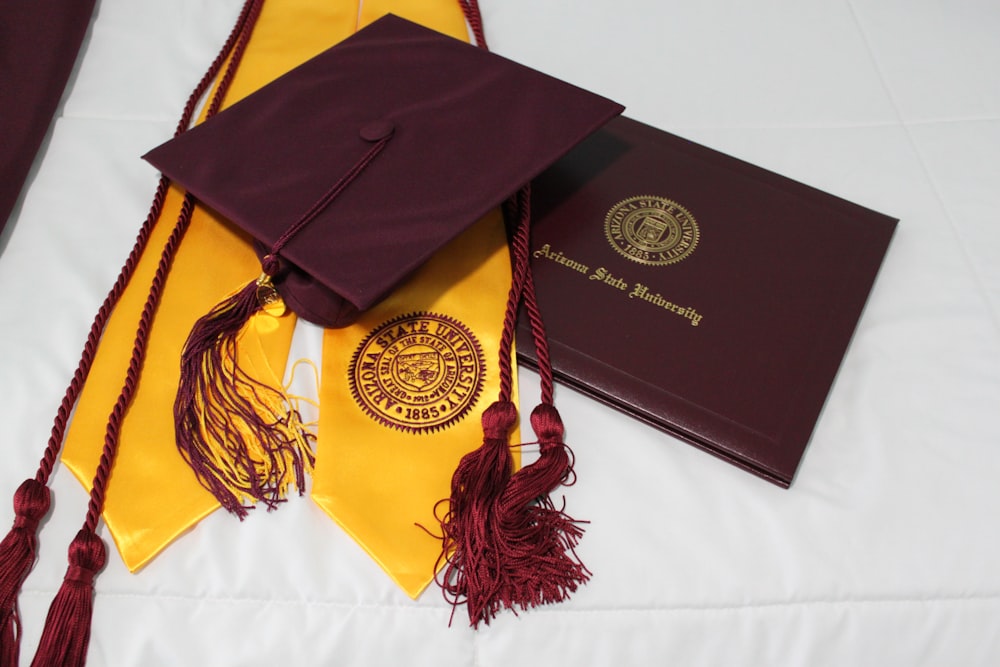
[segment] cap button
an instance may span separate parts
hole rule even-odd
[[[360,136],[365,140],[371,142],[379,141],[391,135],[394,131],[394,125],[391,121],[383,119],[373,121],[369,122],[362,126],[360,132]]]

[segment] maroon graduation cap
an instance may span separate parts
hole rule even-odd
[[[507,198],[623,108],[616,103],[483,50],[389,14],[359,32],[200,125],[148,153],[144,158],[200,199],[253,236],[265,257],[280,239],[271,279],[288,306],[302,318],[326,326],[344,326],[384,297],[445,244]]]

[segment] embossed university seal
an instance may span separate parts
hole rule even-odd
[[[353,355],[350,367],[350,384],[353,397],[361,408],[372,418],[389,427],[416,433],[430,432],[445,428],[463,418],[475,403],[483,387],[485,363],[481,346],[471,331],[459,321],[440,314],[421,312],[401,316],[385,322],[374,329],[364,338]]]
[[[605,233],[612,246],[620,253],[629,259],[646,265],[665,265],[678,262],[689,256],[696,248],[700,234],[698,226],[692,214],[677,202],[658,196],[643,195],[629,198],[615,204],[608,212],[605,219]]]

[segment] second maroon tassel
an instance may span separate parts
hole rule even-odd
[[[85,664],[90,637],[94,594],[94,577],[106,564],[106,548],[101,538],[85,527],[78,532],[69,549],[69,566],[63,582],[51,605],[32,667],[81,667]]]
[[[563,424],[555,406],[542,402],[531,413],[531,424],[539,440],[540,450],[539,458],[513,476],[498,504],[497,522],[507,539],[509,596],[512,604],[522,609],[564,601],[581,585],[589,580],[590,573],[576,555],[575,548],[583,533],[581,522],[572,518],[554,504],[550,496],[558,487],[572,483],[572,457],[563,440]]]

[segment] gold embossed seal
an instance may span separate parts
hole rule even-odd
[[[628,198],[615,204],[607,213],[604,226],[607,239],[617,251],[632,261],[648,265],[667,265],[681,261],[693,253],[699,241],[700,233],[695,217],[677,202],[659,196],[643,195]]]
[[[354,399],[366,414],[386,426],[414,433],[433,432],[447,427],[464,417],[475,403],[481,392],[484,380],[485,361],[480,344],[468,327],[449,316],[426,312],[420,312],[401,316],[385,322],[369,332],[356,349],[350,364],[350,387]]]

